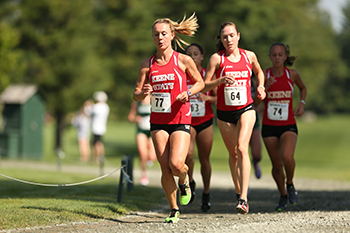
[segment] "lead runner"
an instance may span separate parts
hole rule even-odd
[[[192,95],[197,93],[203,89],[204,83],[199,72],[191,57],[174,51],[171,45],[173,39],[182,48],[181,43],[188,44],[178,37],[177,33],[189,36],[192,36],[198,28],[197,19],[194,14],[189,18],[178,23],[167,18],[159,19],[154,22],[152,29],[153,40],[157,50],[156,54],[142,63],[139,72],[133,96],[135,101],[139,101],[143,99],[151,92],[151,100],[152,110],[150,119],[151,127],[151,133],[158,161],[160,163],[162,175],[161,180],[162,186],[170,207],[170,213],[164,222],[178,222],[180,211],[176,199],[177,186],[175,182],[174,176],[179,177],[179,201],[181,205],[187,205],[191,198],[191,192],[187,175],[188,167],[185,162],[190,142],[190,135],[191,113],[189,98]],[[191,77],[194,82],[192,88],[187,89],[187,74]]]

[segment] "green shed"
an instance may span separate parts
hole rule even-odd
[[[43,152],[43,130],[44,108],[44,102],[38,91],[37,85],[11,85],[7,88],[6,88],[0,96],[0,101],[3,105],[2,118],[2,131],[0,134],[0,155],[10,158],[21,159],[41,159]]]

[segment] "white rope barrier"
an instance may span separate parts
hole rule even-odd
[[[75,186],[90,183],[104,178],[111,175],[117,171],[121,169],[124,176],[127,181],[128,182],[132,183],[132,182],[129,177],[124,170],[124,166],[122,166],[109,173],[102,176],[98,177],[94,179],[89,180],[77,183],[67,184],[48,184],[32,182],[19,179],[5,175],[0,173],[0,176],[16,181],[28,184],[40,186],[55,187],[64,187]]]

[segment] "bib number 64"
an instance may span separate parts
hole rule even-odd
[[[245,87],[225,87],[224,92],[225,100],[225,104],[229,106],[241,106],[246,104],[247,102],[247,92]]]

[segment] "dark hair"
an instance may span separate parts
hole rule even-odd
[[[280,45],[278,46],[283,46],[285,50],[285,54],[287,55],[287,58],[284,63],[284,66],[292,66],[297,57],[298,56],[290,56],[290,49],[289,45],[283,44],[285,43],[277,42],[273,44],[272,44],[270,48],[270,52],[271,54],[271,49],[275,46]]]
[[[223,29],[227,26],[234,26],[234,29],[235,27],[237,33],[239,32],[236,25],[234,23],[230,22],[225,22],[221,24],[219,29],[219,33],[216,39],[218,39],[218,42],[216,44],[216,50],[219,51],[225,49],[225,48],[221,41],[221,34]]]
[[[192,46],[195,46],[200,50],[201,54],[204,54],[204,51],[202,46],[196,43],[191,43],[191,44],[187,46],[185,52],[187,53],[188,48]]]

